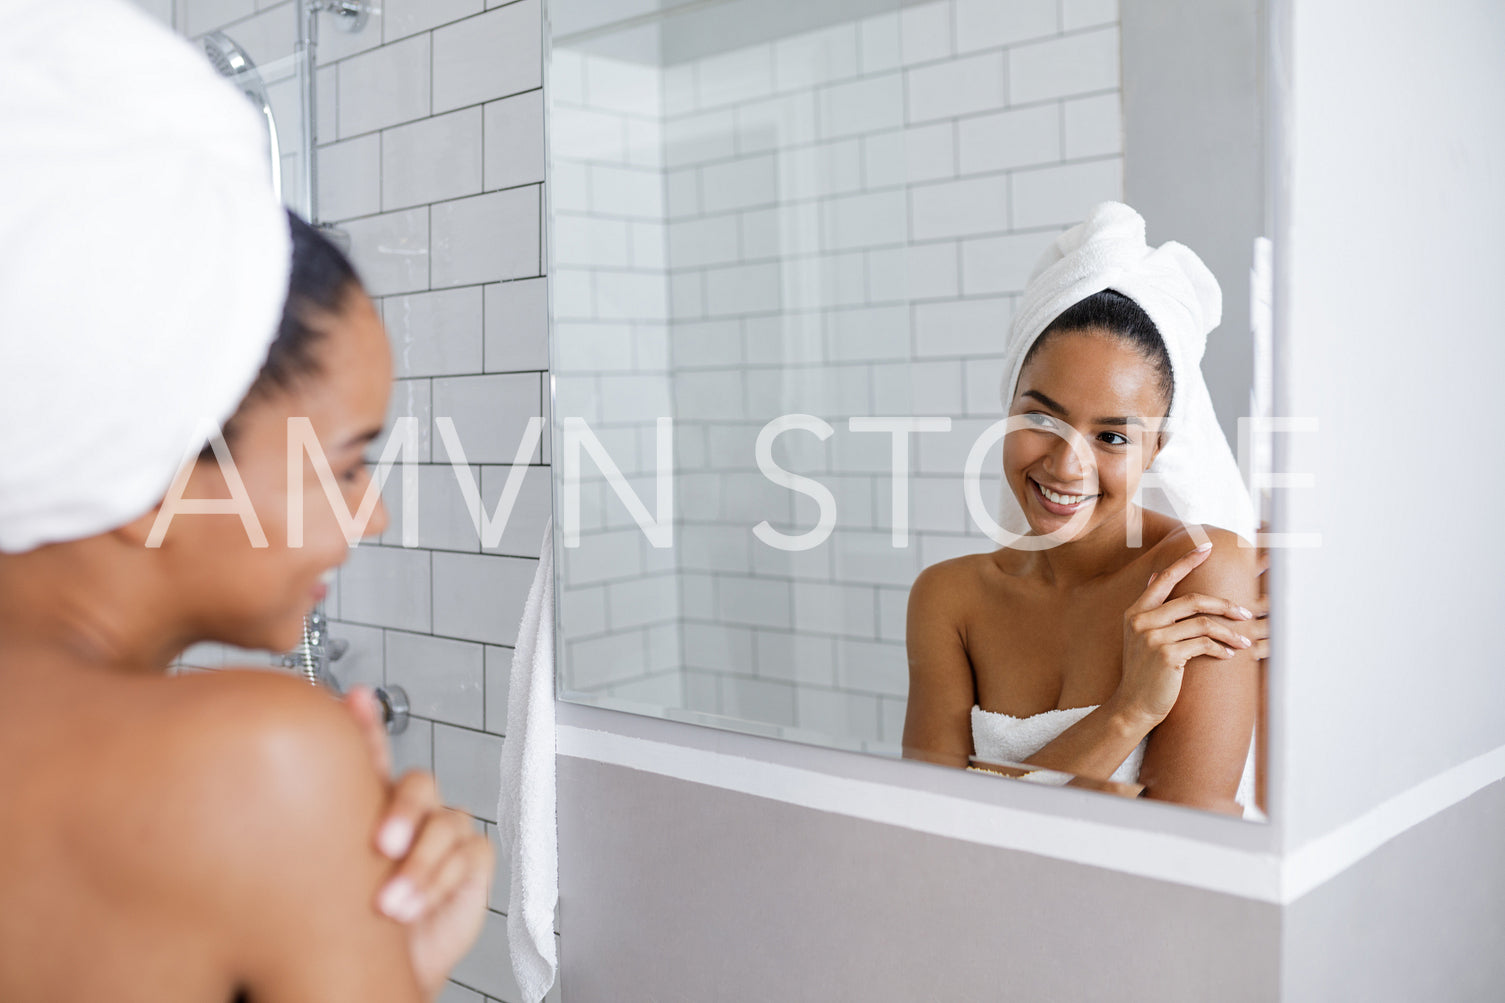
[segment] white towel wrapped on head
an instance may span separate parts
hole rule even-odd
[[[243,95],[215,73],[202,53],[125,0],[6,0],[0,34],[0,339],[0,551],[18,552],[107,532],[149,511],[165,494],[196,431],[233,414],[264,362],[286,298],[292,251],[286,217],[271,190],[263,126]]]
[[[1200,366],[1208,335],[1221,321],[1222,296],[1216,279],[1192,250],[1174,241],[1153,247],[1146,243],[1145,221],[1134,209],[1115,201],[1098,205],[1084,222],[1055,239],[1034,269],[1015,313],[1005,357],[1004,407],[1013,400],[1025,357],[1044,330],[1066,310],[1094,294],[1111,289],[1132,299],[1153,320],[1168,350],[1175,387],[1166,426],[1169,439],[1150,467],[1176,516],[1186,523],[1212,524],[1252,540],[1256,522],[1252,503],[1231,450],[1219,425]],[[1029,528],[1017,500],[1005,484],[1001,525],[1017,534]]]

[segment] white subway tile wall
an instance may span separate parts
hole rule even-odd
[[[423,118],[431,114],[430,87],[432,77],[429,40],[423,36],[415,36],[389,46],[381,46],[338,63],[338,118],[341,137],[348,137]]]
[[[183,7],[178,16],[183,19],[179,25],[186,35],[199,36],[231,22],[245,18],[255,13],[257,5],[255,0],[186,0],[178,6]],[[160,8],[162,4],[153,4],[154,8]]]
[[[320,213],[326,221],[341,221],[378,214],[382,207],[381,178],[381,133],[369,133],[347,141],[330,143],[321,147],[319,154],[319,175],[317,179]],[[279,115],[279,122],[289,121]]]
[[[418,204],[431,203],[480,193],[482,189],[482,118],[480,106],[473,106],[452,113],[436,116],[387,130],[382,136],[381,182],[383,208],[390,210]]]
[[[729,115],[696,116],[666,128],[661,70],[655,65],[555,49],[551,70],[551,174],[553,181],[554,296],[557,367],[581,375],[557,386],[562,413],[587,419],[594,434],[648,511],[656,511],[655,485],[639,475],[653,466],[655,418],[672,413],[674,388],[668,378],[672,316],[700,316],[707,298],[702,275],[692,288],[671,288],[669,262],[675,252],[709,264],[740,259],[735,215],[706,225],[680,228],[671,221],[680,214],[701,212],[700,170],[687,172],[694,189],[675,189],[667,165],[703,162],[735,153],[734,122]],[[571,681],[577,689],[609,693],[626,704],[682,706],[684,685],[680,630],[680,581],[663,553],[652,551],[617,494],[600,480],[589,452],[582,453],[583,477],[565,491],[579,491],[584,540],[561,566],[561,602],[570,657],[583,667]],[[721,210],[773,199],[775,179],[768,168],[755,162],[731,162],[728,177],[706,191],[707,201],[730,200]],[[772,69],[733,61],[722,84],[724,95],[767,93]],[[717,408],[716,386],[680,388],[683,406]],[[738,295],[737,282],[718,285],[717,297]]]
[[[521,0],[434,30],[432,34],[433,66],[433,112],[438,112],[534,90],[541,86],[542,45],[540,0]]]
[[[376,297],[429,289],[430,245],[429,207],[424,206],[392,213],[381,214],[343,221],[341,227],[351,238],[351,258],[369,293]]]
[[[384,0],[366,28],[352,35],[321,14],[318,77],[320,215],[351,235],[351,255],[389,330],[397,379],[388,420],[412,415],[419,422],[419,548],[402,549],[401,481],[395,470],[383,490],[393,522],[381,539],[354,549],[326,603],[333,637],[351,642],[333,670],[344,684],[401,685],[413,702],[410,726],[392,741],[395,770],[432,769],[445,800],[490,823],[496,811],[500,741],[505,730],[512,645],[552,504],[547,448],[535,449],[523,467],[512,467],[527,418],[546,414],[548,335],[541,216],[545,165],[540,0]],[[189,37],[222,29],[264,64],[287,60],[294,48],[296,6],[289,0],[145,0],[142,5]],[[504,929],[507,892],[505,874],[494,889],[486,932],[440,998],[447,1003],[514,1003],[520,998],[512,979]],[[483,546],[434,421],[452,417],[468,452],[466,470],[488,516],[495,513],[509,475],[521,474],[520,492],[495,544]],[[275,664],[275,657],[204,645],[185,655],[184,669]],[[279,83],[275,94],[288,154],[297,150],[297,90]],[[570,607],[570,622],[601,636],[609,623],[604,593],[593,616],[589,595]],[[663,243],[662,213],[628,236],[640,258]],[[633,136],[641,167],[658,170],[656,123]],[[654,611],[654,593],[619,600],[619,615],[647,624]],[[615,198],[631,204],[642,192],[627,186]],[[297,157],[289,156],[287,177],[296,176]],[[621,332],[631,358],[634,334]],[[560,1003],[558,984],[546,999]]]
[[[958,478],[974,438],[1001,414],[1002,344],[1027,275],[1050,240],[1100,200],[1122,197],[1121,107],[1116,0],[942,0],[669,65],[556,48],[550,73],[558,402],[591,422],[613,460],[630,474],[651,471],[653,418],[676,418],[675,550],[654,552],[616,495],[583,476],[584,543],[563,564],[564,645],[575,688],[609,700],[664,702],[847,738],[851,746],[897,751],[907,684],[902,630],[909,583],[925,564],[991,546],[970,521]],[[756,468],[753,444],[764,421],[798,411],[830,422],[830,439],[789,431],[774,444],[775,461],[826,486],[837,508],[837,530],[815,550],[784,553],[752,536],[760,520],[791,536],[809,531],[820,516],[814,499],[771,484]],[[953,431],[910,436],[909,545],[892,546],[891,437],[849,432],[845,418],[873,414],[952,416]],[[651,478],[629,476],[644,508],[654,510]],[[677,644],[655,644],[654,634],[677,629]],[[998,496],[996,477],[982,486],[988,505]]]

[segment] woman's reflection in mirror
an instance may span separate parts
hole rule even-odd
[[[1178,244],[1169,263],[1141,243],[1138,252],[1115,226],[1138,215],[1111,203],[1061,239],[1032,283],[1036,303],[1065,270],[1119,253],[1139,268],[1124,283],[1139,296],[1105,286],[1067,304],[1032,332],[1014,326],[1017,380],[1005,388],[1009,416],[1023,416],[1023,427],[1003,439],[1002,470],[1007,492],[1018,505],[1013,522],[1027,538],[1056,534],[1054,547],[1009,547],[948,560],[924,569],[911,589],[906,627],[910,682],[904,734],[905,756],[964,767],[973,761],[1011,761],[1100,781],[1138,782],[1142,796],[1255,818],[1251,742],[1260,702],[1259,663],[1267,651],[1266,602],[1259,591],[1256,553],[1232,527],[1179,519],[1136,503],[1142,480],[1178,435],[1207,446],[1211,411],[1193,354],[1171,340],[1184,332],[1164,332],[1141,303],[1183,322],[1167,304],[1199,298],[1214,319],[1187,322],[1188,330],[1216,325],[1216,285],[1199,261]],[[1195,479],[1185,478],[1184,498],[1202,492]],[[1224,466],[1208,464],[1209,478],[1227,476]],[[1177,369],[1177,349],[1192,362]]]

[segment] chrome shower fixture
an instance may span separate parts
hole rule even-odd
[[[341,639],[333,639],[328,636],[328,618],[321,606],[316,606],[304,617],[303,638],[298,648],[283,657],[282,666],[296,670],[312,685],[325,687],[336,695],[343,695],[344,688],[332,671],[330,663],[340,660],[349,649],[349,642]],[[409,699],[403,687],[395,685],[373,687],[374,694],[381,708],[386,729],[391,734],[401,734],[407,727],[410,711]]]
[[[262,116],[268,142],[271,180],[277,200],[282,202],[281,154],[277,126],[262,76],[245,50],[223,33],[216,31],[203,36],[204,51],[219,74],[237,86]]]
[[[337,23],[347,31],[352,33],[359,32],[366,24],[371,13],[380,13],[380,10],[364,0],[307,0],[307,10],[311,12],[327,12],[337,16]]]
[[[379,9],[365,0],[300,0],[300,15],[297,19],[296,51],[301,105],[301,177],[307,220],[343,249],[348,251],[349,243],[348,235],[320,219],[317,167],[318,147],[317,124],[317,45],[319,13],[329,13],[342,29],[351,33],[359,32],[366,26],[372,13],[380,13]]]

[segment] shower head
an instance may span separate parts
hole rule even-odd
[[[266,92],[262,78],[248,54],[235,42],[224,33],[215,31],[204,36],[203,43],[206,54],[219,73],[236,84],[254,105],[261,107],[268,105]]]
[[[279,140],[275,120],[262,76],[245,50],[223,33],[216,31],[204,36],[203,43],[206,54],[218,73],[236,86],[262,115],[267,133],[271,175],[276,196],[281,202],[281,160]]]

